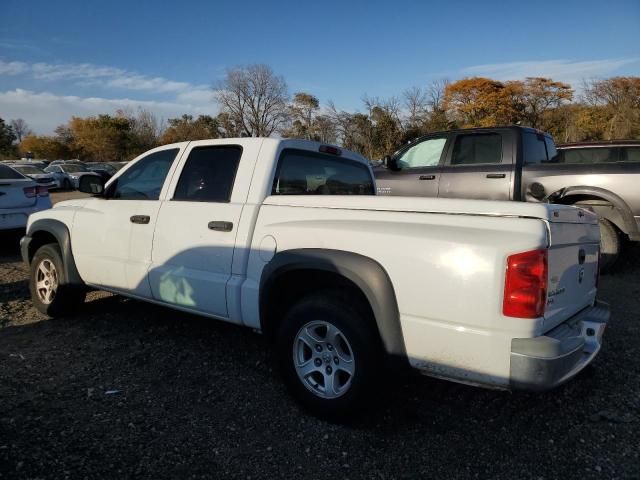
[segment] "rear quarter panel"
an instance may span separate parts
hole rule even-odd
[[[260,210],[254,233],[242,302],[243,318],[251,327],[259,328],[258,291],[262,270],[274,253],[298,248],[322,248],[349,251],[372,258],[382,265],[391,279],[398,302],[406,349],[411,363],[436,375],[458,378],[462,381],[505,385],[508,381],[510,342],[512,337],[527,337],[542,328],[542,321],[506,318],[501,315],[506,256],[513,253],[546,246],[548,240],[546,225],[542,220],[483,216],[353,210],[329,208],[312,208],[278,205],[263,205]],[[264,245],[271,245],[265,252]]]

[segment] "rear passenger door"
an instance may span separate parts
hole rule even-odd
[[[219,141],[200,141],[190,143],[183,156],[171,183],[167,200],[161,206],[153,240],[152,263],[148,276],[153,297],[159,301],[218,317],[228,317],[226,286],[232,274],[232,264],[236,235],[247,192],[233,188],[242,155],[257,155],[257,152],[248,152],[238,144],[224,144]]]
[[[442,169],[438,197],[502,200],[510,200],[512,196],[513,162],[512,142],[510,132],[480,132],[460,133],[456,134],[449,149],[444,167]]]
[[[395,161],[397,170],[385,169],[376,171],[376,181],[379,195],[414,196],[435,197],[438,193],[438,185],[440,177],[441,163],[443,159],[448,139],[447,135],[428,138],[406,148],[396,156]]]

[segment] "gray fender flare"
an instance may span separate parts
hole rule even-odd
[[[565,188],[554,193],[548,196],[549,201],[556,203],[560,200],[566,199],[571,196],[586,195],[599,197],[613,205],[619,215],[619,220],[610,219],[622,230],[632,238],[638,238],[640,234],[638,231],[638,226],[631,210],[625,201],[618,195],[608,190],[602,188],[589,186],[575,186]],[[604,214],[602,218],[608,218]]]
[[[281,275],[295,270],[320,270],[335,273],[347,279],[356,285],[363,293],[372,309],[384,348],[389,355],[406,359],[406,351],[400,321],[399,311],[393,286],[388,274],[380,264],[371,258],[347,251],[324,249],[295,249],[277,253],[264,269],[261,277],[260,294],[260,301],[261,323],[264,317],[263,312],[268,299],[270,286],[274,284]]]
[[[56,239],[62,254],[64,274],[69,284],[76,285],[85,285],[76,267],[71,248],[70,234],[68,228],[63,222],[53,219],[40,219],[33,222],[29,227],[25,237],[21,241],[21,251],[22,257],[25,263],[29,264],[31,259],[30,250],[30,245],[34,237],[39,232],[45,232],[53,235]]]

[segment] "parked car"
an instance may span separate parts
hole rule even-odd
[[[60,188],[61,186],[59,181],[55,178],[53,174],[46,172],[40,168],[30,164],[13,164],[12,167],[19,172],[35,181],[37,184],[45,186],[49,189]]]
[[[16,170],[7,165],[0,164],[0,230],[5,230],[25,228],[29,215],[36,212],[51,208],[51,203],[47,187],[37,184],[31,179],[26,177]]]
[[[110,179],[118,170],[108,163],[104,162],[89,162],[85,164],[86,168],[90,171],[94,172],[98,174],[106,181]]]
[[[602,265],[603,271],[612,268],[622,251],[622,236],[634,241],[640,240],[640,189],[635,185],[640,179],[640,162],[633,160],[638,154],[629,146],[630,157],[616,156],[616,161],[597,163],[566,161],[565,158],[577,158],[577,151],[559,155],[550,135],[530,128],[514,126],[506,127],[457,130],[426,135],[403,147],[385,161],[387,167],[375,168],[378,192],[383,195],[411,195],[436,197],[546,202],[575,205],[594,211],[600,217]],[[565,150],[574,149],[578,146],[567,146]]]
[[[115,168],[117,170],[119,170],[125,166],[130,162],[126,161],[121,161],[119,162],[108,162],[108,164]]]
[[[79,163],[66,162],[48,166],[44,171],[53,175],[56,180],[61,186],[61,188],[66,190],[73,189],[77,189],[79,184],[79,180],[83,175],[99,176],[98,174],[90,171],[83,165]]]
[[[558,205],[443,199],[391,198],[375,196],[374,177],[366,159],[354,153],[306,140],[245,138],[195,141],[162,146],[141,155],[104,185],[101,177],[82,177],[79,189],[94,196],[57,203],[51,211],[32,216],[21,246],[23,258],[30,266],[30,289],[36,309],[55,317],[79,308],[88,286],[259,330],[274,342],[286,382],[297,399],[318,415],[333,417],[353,412],[376,400],[385,381],[386,363],[413,367],[426,374],[476,385],[507,389],[547,389],[569,380],[596,357],[609,314],[607,306],[596,301],[599,233],[596,215],[581,209]]]

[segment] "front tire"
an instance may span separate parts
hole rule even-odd
[[[70,190],[72,189],[72,185],[70,181],[66,178],[64,178],[62,184],[62,189],[65,190]]]
[[[46,315],[53,317],[63,316],[74,312],[85,301],[85,290],[80,286],[70,285],[64,271],[62,256],[58,244],[52,243],[40,247],[36,252],[30,264],[30,279],[29,284],[32,301],[37,310]]]
[[[622,241],[616,227],[609,221],[601,218],[599,221],[601,237],[600,250],[600,268],[603,273],[612,271],[619,257],[622,247]]]
[[[325,291],[307,296],[298,301],[286,314],[277,337],[279,362],[286,383],[293,396],[314,415],[331,420],[342,420],[370,405],[375,404],[382,395],[373,395],[374,385],[384,390],[385,378],[379,339],[372,319],[365,309],[351,302],[338,292]]]

